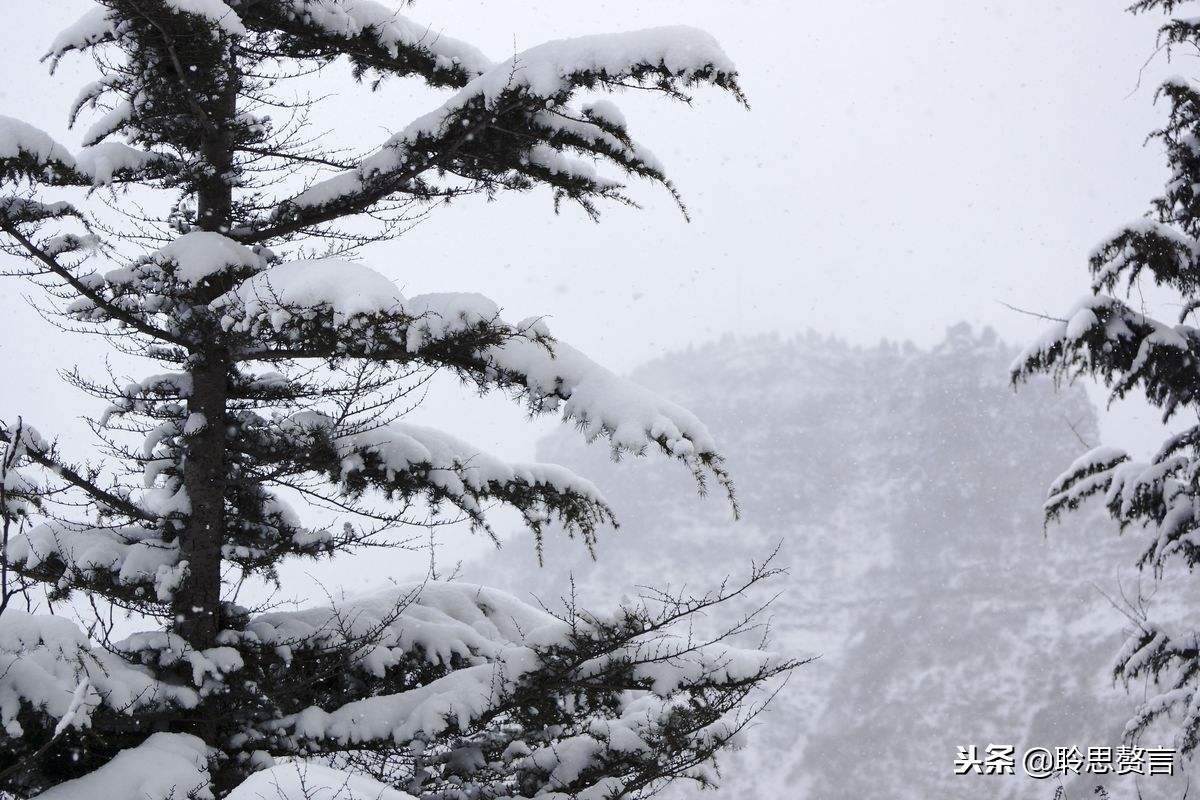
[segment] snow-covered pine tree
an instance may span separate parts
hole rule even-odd
[[[99,112],[76,154],[25,122],[0,117],[0,236],[18,271],[46,288],[68,327],[108,337],[121,351],[164,365],[151,377],[108,385],[72,371],[70,380],[108,404],[93,426],[107,460],[99,466],[75,464],[23,417],[1,427],[4,615],[0,620],[0,790],[46,798],[301,797],[328,786],[386,798],[615,797],[645,793],[675,778],[708,781],[709,764],[760,707],[752,692],[795,665],[733,641],[757,623],[751,618],[706,640],[691,634],[691,618],[772,575],[769,565],[701,597],[654,592],[602,617],[567,607],[556,615],[485,587],[431,581],[325,607],[287,612],[238,607],[233,589],[244,579],[275,579],[280,561],[402,543],[404,525],[422,523],[421,509],[451,509],[486,531],[486,507],[500,502],[519,510],[535,535],[552,519],[589,543],[612,514],[593,485],[559,466],[503,463],[453,436],[400,420],[431,370],[449,370],[480,391],[501,390],[609,440],[614,452],[657,449],[733,493],[709,433],[689,412],[613,374],[551,335],[541,321],[506,322],[495,303],[474,293],[403,296],[379,272],[337,256],[400,231],[417,214],[465,195],[544,187],[595,216],[600,200],[627,201],[621,182],[596,172],[596,162],[674,190],[657,160],[630,136],[620,111],[599,93],[634,86],[682,100],[694,84],[713,84],[741,98],[734,67],[709,36],[687,28],[671,28],[550,42],[499,63],[372,0],[105,0],[53,41],[50,64],[75,50],[93,53],[101,78],[84,88],[70,115]],[[414,76],[449,96],[363,158],[323,148],[311,138],[282,89],[336,59],[371,81]],[[123,217],[82,204],[133,185],[167,198]],[[99,611],[89,631],[32,603],[29,584],[44,586],[48,603],[90,599]],[[106,603],[132,613],[150,629],[115,641],[105,620]],[[337,526],[306,524],[287,502],[299,497],[342,514]]]
[[[1013,364],[1013,380],[1018,383],[1037,373],[1049,373],[1061,380],[1090,375],[1102,381],[1115,400],[1136,392],[1162,411],[1163,422],[1183,425],[1182,432],[1168,434],[1150,462],[1138,462],[1121,449],[1103,446],[1084,454],[1053,482],[1045,509],[1048,522],[1075,509],[1089,497],[1099,496],[1122,529],[1136,529],[1150,534],[1138,562],[1156,578],[1174,561],[1193,569],[1200,564],[1200,426],[1190,423],[1200,406],[1200,331],[1194,323],[1200,295],[1200,86],[1186,77],[1174,77],[1162,84],[1157,95],[1170,106],[1166,124],[1151,137],[1164,147],[1170,172],[1163,194],[1153,200],[1147,217],[1124,227],[1090,254],[1091,291],[1038,339]],[[1136,600],[1127,611],[1134,628],[1115,660],[1114,677],[1127,683],[1142,678],[1153,688],[1126,727],[1126,735],[1134,740],[1156,721],[1171,719],[1178,748],[1191,754],[1200,743],[1200,629],[1157,623]],[[1133,13],[1162,12],[1170,18],[1160,29],[1160,44],[1171,47],[1200,45],[1200,19],[1170,17],[1183,4],[1181,0],[1141,0],[1129,8]],[[1148,314],[1141,283],[1148,279],[1169,297],[1160,305],[1180,309],[1175,323]]]

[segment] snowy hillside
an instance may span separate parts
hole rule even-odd
[[[718,437],[739,490],[744,519],[735,523],[718,493],[701,501],[687,491],[686,476],[645,464],[610,465],[602,448],[586,449],[566,430],[541,443],[538,460],[561,463],[591,477],[611,502],[623,529],[600,538],[596,563],[580,543],[549,535],[544,568],[531,578],[532,551],[523,540],[483,562],[464,565],[465,577],[554,600],[573,577],[583,602],[598,605],[639,584],[709,586],[785,541],[783,558],[791,570],[775,608],[773,646],[790,654],[821,654],[793,677],[745,750],[728,763],[721,797],[894,798],[1052,798],[1057,784],[1016,775],[954,776],[953,763],[959,745],[1013,744],[1017,748],[1117,745],[1132,702],[1109,678],[1122,620],[1106,598],[1132,586],[1135,550],[1095,508],[1043,533],[1040,507],[1051,479],[1098,437],[1095,413],[1083,390],[1037,382],[1015,394],[1006,379],[1014,351],[991,336],[959,325],[931,350],[888,344],[862,349],[822,337],[727,339],[646,364],[633,377],[694,409]],[[1170,796],[1170,780],[1155,776],[1146,783],[1146,796]],[[1114,797],[1133,796],[1129,785],[1114,783]]]

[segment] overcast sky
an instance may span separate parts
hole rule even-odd
[[[691,108],[640,95],[624,103],[632,131],[664,160],[692,210],[690,225],[654,187],[634,188],[645,209],[610,208],[599,225],[569,207],[555,217],[547,193],[504,197],[493,203],[471,200],[440,211],[403,239],[369,249],[363,257],[409,291],[477,290],[500,302],[512,319],[547,314],[552,332],[621,371],[673,348],[729,333],[822,331],[867,344],[884,337],[930,343],[959,320],[991,324],[1008,340],[1026,342],[1041,326],[1003,304],[1058,313],[1086,289],[1085,254],[1109,231],[1143,211],[1165,174],[1156,148],[1142,148],[1144,136],[1162,118],[1151,102],[1157,75],[1192,68],[1190,59],[1169,66],[1161,56],[1138,78],[1154,47],[1155,18],[1133,18],[1121,11],[1129,0],[966,2],[959,0],[752,0],[684,0],[502,3],[461,0],[455,3],[416,3],[411,16],[478,45],[497,59],[549,38],[678,22],[713,32],[737,63],[753,108],[745,110],[717,91],[702,91]],[[84,441],[75,417],[94,406],[57,382],[55,369],[79,360],[94,368],[105,351],[97,344],[53,331],[27,309],[20,296],[27,288],[10,279],[0,294],[0,365],[6,376],[0,414],[23,413],[48,432],[63,431],[67,442]],[[23,117],[77,147],[79,134],[65,131],[66,106],[92,74],[90,60],[74,59],[51,78],[36,60],[54,34],[90,5],[82,0],[27,3],[10,0],[0,57],[0,113]],[[337,72],[321,79],[334,96],[316,118],[339,141],[373,144],[429,108],[435,98],[400,84],[372,95]],[[497,400],[478,403],[441,391],[421,414],[451,426],[464,410],[475,411],[458,431],[509,456],[527,457],[540,426],[522,427],[522,412]],[[1109,433],[1127,439],[1147,434],[1136,410],[1114,418]]]

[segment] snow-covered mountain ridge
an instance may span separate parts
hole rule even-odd
[[[687,490],[686,477],[642,463],[612,465],[601,448],[584,448],[566,430],[542,441],[537,458],[575,468],[595,481],[623,523],[620,531],[601,536],[595,563],[579,543],[548,536],[544,568],[530,579],[531,551],[524,540],[464,569],[465,575],[554,601],[573,580],[584,606],[665,581],[703,590],[767,554],[780,540],[790,572],[774,607],[772,647],[790,654],[819,654],[821,658],[797,672],[751,736],[750,746],[728,764],[720,797],[893,798],[1047,798],[1054,795],[1055,783],[1016,776],[954,776],[958,745],[1012,744],[1017,748],[1117,745],[1133,701],[1109,674],[1120,639],[1121,615],[1106,598],[1133,590],[1136,543],[1120,537],[1098,508],[1043,531],[1041,507],[1052,479],[1098,438],[1096,414],[1081,386],[1056,388],[1046,380],[1013,391],[1006,373],[1015,351],[988,332],[957,326],[933,349],[887,343],[864,349],[822,336],[732,338],[674,353],[639,368],[632,377],[693,409],[720,442],[737,485],[743,516],[736,523],[718,495],[699,500]],[[1159,777],[1143,780],[1146,796],[1170,796],[1175,785]],[[1094,780],[1067,785],[1081,795]],[[1131,786],[1109,784],[1118,798]]]

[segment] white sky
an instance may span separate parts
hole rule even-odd
[[[1132,18],[1122,11],[1128,0],[965,2],[961,0],[685,0],[501,3],[464,0],[451,4],[418,1],[410,15],[501,58],[547,38],[672,23],[692,24],[714,33],[739,65],[753,108],[747,112],[716,91],[702,91],[692,109],[638,97],[624,103],[633,132],[668,164],[694,215],[686,225],[665,194],[650,187],[634,189],[646,210],[611,208],[598,226],[570,207],[555,218],[547,193],[464,203],[439,212],[408,236],[365,252],[366,259],[412,292],[473,289],[497,299],[514,319],[547,313],[552,332],[621,371],[678,346],[722,334],[815,329],[867,344],[886,336],[929,344],[960,319],[993,325],[1010,341],[1027,341],[1041,326],[1001,303],[1059,313],[1086,289],[1085,256],[1113,228],[1142,212],[1165,174],[1156,148],[1142,148],[1143,137],[1162,117],[1151,105],[1157,75],[1192,65],[1156,59],[1138,87],[1139,72],[1153,52],[1156,18]],[[85,441],[75,417],[96,407],[59,382],[54,370],[75,362],[96,369],[105,351],[95,343],[51,330],[23,304],[23,284],[1,282],[0,415],[24,414],[47,433],[61,431],[67,444]],[[30,3],[5,0],[7,25],[0,34],[0,113],[25,118],[77,146],[79,136],[65,131],[66,107],[92,73],[89,60],[74,59],[52,78],[36,60],[55,32],[89,6],[81,0]],[[372,144],[431,106],[403,85],[372,95],[332,75],[323,86],[339,93],[317,117],[340,140]],[[501,402],[458,399],[444,391],[421,413],[509,456],[527,457],[540,426],[522,426],[522,412]],[[1114,444],[1152,432],[1138,408],[1113,416],[1108,427]]]

